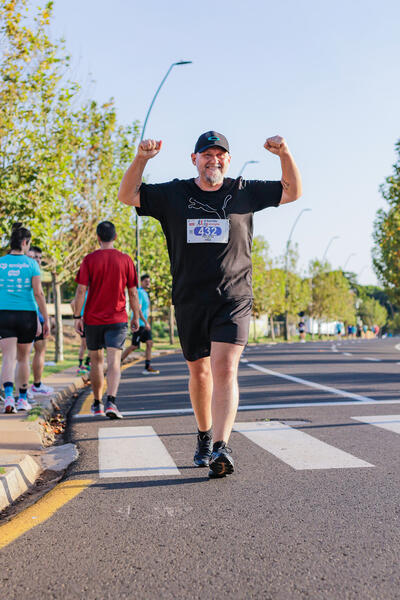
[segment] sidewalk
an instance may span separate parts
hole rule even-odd
[[[44,383],[54,388],[54,393],[50,396],[39,395],[33,408],[40,407],[41,415],[29,417],[25,412],[14,414],[0,414],[0,511],[11,504],[31,487],[43,471],[47,470],[62,471],[77,457],[75,448],[71,443],[53,447],[54,437],[49,432],[46,422],[59,412],[66,413],[73,401],[73,395],[83,389],[86,385],[82,377],[76,375],[76,366],[45,378]]]
[[[43,380],[45,384],[54,388],[54,394],[47,396],[42,395],[35,398],[35,402],[32,413],[36,412],[36,407],[40,407],[40,415],[35,418],[24,412],[15,414],[8,414],[0,413],[0,512],[13,503],[30,488],[44,471],[54,471],[56,475],[66,469],[70,463],[77,459],[78,455],[75,444],[65,444],[53,447],[55,436],[48,431],[47,422],[58,413],[67,415],[76,398],[76,394],[82,391],[88,384],[81,376],[77,376],[75,366],[47,377]],[[143,360],[143,356],[139,355],[128,362],[123,368],[127,368]],[[153,357],[171,353],[176,350],[163,350],[153,352]],[[1,411],[4,405],[0,404]]]

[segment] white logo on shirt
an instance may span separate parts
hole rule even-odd
[[[199,210],[203,210],[207,212],[216,214],[220,219],[225,219],[227,218],[225,209],[227,205],[232,198],[232,195],[227,195],[224,200],[223,205],[221,209],[222,216],[219,211],[212,207],[193,198],[189,198],[189,203],[188,208],[191,208]]]

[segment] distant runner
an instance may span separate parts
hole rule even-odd
[[[76,278],[78,285],[75,297],[75,328],[80,335],[85,331],[91,366],[91,382],[94,398],[91,411],[94,415],[106,416],[112,419],[121,419],[123,416],[118,409],[116,399],[120,378],[121,353],[125,342],[128,326],[128,317],[126,310],[125,288],[128,288],[129,301],[133,314],[131,325],[133,331],[139,328],[139,305],[137,293],[137,277],[132,258],[113,248],[116,237],[115,226],[107,220],[98,225],[96,231],[100,249],[89,254],[84,258]],[[107,354],[107,397],[105,409],[102,401],[104,380],[104,347]],[[81,314],[87,288],[89,288],[83,318]]]
[[[13,226],[10,244],[10,253],[0,258],[0,348],[2,352],[1,382],[4,389],[4,413],[12,413],[30,410],[31,406],[27,399],[27,391],[30,371],[29,358],[33,340],[42,330],[44,338],[48,337],[50,328],[45,299],[41,284],[39,267],[36,261],[25,255],[30,246],[31,232],[17,223]],[[43,325],[38,322],[37,305],[43,317]],[[14,381],[18,399],[15,406],[14,391]]]
[[[252,280],[251,253],[254,212],[294,201],[301,195],[301,180],[299,172],[285,140],[279,136],[268,138],[263,146],[281,159],[282,181],[247,181],[240,177],[235,179],[225,178],[231,160],[228,141],[222,134],[210,130],[198,138],[191,160],[198,172],[197,178],[157,184],[142,184],[143,172],[149,159],[154,158],[161,150],[162,142],[150,139],[140,143],[134,160],[122,179],[118,198],[124,203],[136,207],[138,215],[151,216],[159,220],[166,236],[173,280],[172,297],[181,344],[190,372],[189,391],[198,427],[198,435],[194,463],[200,467],[210,466],[209,477],[222,477],[234,471],[234,462],[227,445],[235,418],[239,399],[237,375],[240,356],[247,341],[252,305]]]
[[[44,368],[47,342],[47,338],[44,338],[42,329],[39,335],[34,338],[34,352],[32,362],[33,383],[30,388],[28,395],[32,397],[40,395],[49,395],[54,392],[54,388],[46,385],[41,381]],[[40,247],[36,246],[31,246],[27,254],[36,261],[40,269],[42,261],[42,251]],[[44,319],[39,309],[38,311],[38,316],[42,326],[44,322]]]
[[[85,360],[85,352],[87,348],[85,333],[86,332],[79,333],[80,337],[80,345],[78,353],[78,362],[77,375],[84,375],[88,376],[90,372],[90,358],[88,354]],[[88,291],[86,291],[83,306],[80,313],[80,316],[83,317],[85,305],[87,299]],[[74,315],[76,313],[75,308],[75,299],[73,299],[70,304]]]
[[[154,369],[151,365],[151,350],[153,345],[151,328],[149,320],[150,306],[150,301],[148,291],[150,287],[150,277],[147,273],[141,276],[141,287],[138,288],[138,293],[140,308],[139,330],[132,333],[132,344],[123,351],[121,358],[121,362],[123,362],[127,356],[137,348],[140,347],[140,342],[145,343],[145,368],[141,373],[145,375],[152,375],[159,374],[159,369]]]

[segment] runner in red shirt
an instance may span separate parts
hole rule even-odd
[[[91,364],[91,381],[94,397],[91,412],[95,415],[104,415],[112,419],[123,418],[116,405],[116,399],[120,378],[121,353],[125,342],[128,328],[128,316],[126,310],[125,288],[127,288],[133,317],[131,324],[132,331],[139,329],[139,304],[137,290],[137,274],[131,257],[113,248],[116,237],[115,227],[109,220],[98,224],[96,231],[100,249],[87,255],[84,259],[76,276],[77,288],[75,298],[75,329],[80,333],[85,333]],[[102,401],[104,378],[104,347],[107,354],[107,398],[105,410]],[[88,287],[88,295],[83,316],[80,315]]]

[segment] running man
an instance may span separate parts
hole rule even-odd
[[[83,260],[76,278],[78,285],[74,301],[75,312],[74,317],[76,331],[81,335],[84,331],[91,364],[91,382],[94,398],[91,411],[94,415],[106,416],[111,419],[119,419],[123,417],[115,403],[120,379],[121,352],[125,342],[128,326],[128,316],[126,310],[125,288],[128,289],[129,301],[133,316],[131,326],[134,331],[139,328],[139,305],[137,291],[137,275],[132,259],[126,254],[114,249],[114,242],[116,238],[115,226],[107,220],[98,225],[96,231],[100,249],[87,255]],[[105,409],[102,401],[104,381],[104,347],[107,355],[107,397]],[[83,318],[81,314],[87,288],[88,292]]]
[[[138,288],[138,295],[140,308],[139,321],[139,330],[132,333],[132,344],[123,351],[121,358],[121,363],[131,352],[140,347],[140,342],[145,343],[145,368],[141,373],[145,375],[152,375],[159,374],[159,370],[155,369],[151,366],[151,350],[153,345],[151,327],[149,322],[150,304],[150,300],[148,292],[150,288],[150,277],[147,273],[141,276],[141,287]]]
[[[247,181],[240,177],[235,179],[225,178],[231,159],[228,142],[224,135],[213,130],[200,135],[190,159],[198,172],[196,179],[176,180],[160,184],[142,184],[142,175],[148,161],[161,151],[162,142],[149,139],[140,143],[134,160],[122,179],[118,198],[125,204],[135,206],[139,215],[151,216],[159,220],[166,236],[173,277],[172,297],[182,349],[189,368],[189,390],[198,428],[198,435],[194,463],[200,467],[210,466],[209,477],[222,477],[234,471],[234,461],[227,445],[235,419],[239,397],[237,375],[240,357],[247,340],[252,307],[251,250],[254,212],[294,201],[301,196],[301,177],[285,140],[279,136],[268,138],[263,147],[280,158],[282,171],[281,181]]]
[[[78,353],[78,360],[77,375],[84,375],[88,376],[90,373],[90,358],[88,354],[85,360],[84,356],[87,349],[86,341],[85,332],[79,334],[80,336],[80,347]],[[80,313],[81,319],[83,316],[88,293],[86,290],[83,306]],[[76,313],[75,308],[75,299],[73,299],[70,304],[72,309],[73,315],[77,314]]]
[[[32,362],[33,383],[30,388],[28,395],[32,398],[38,395],[49,395],[54,392],[54,388],[46,385],[41,381],[44,368],[47,339],[43,335],[43,327],[44,319],[39,309],[38,310],[38,316],[42,329],[40,335],[35,337],[33,346],[34,352]],[[40,247],[36,246],[31,246],[27,254],[36,261],[40,269],[42,262],[42,251]]]

